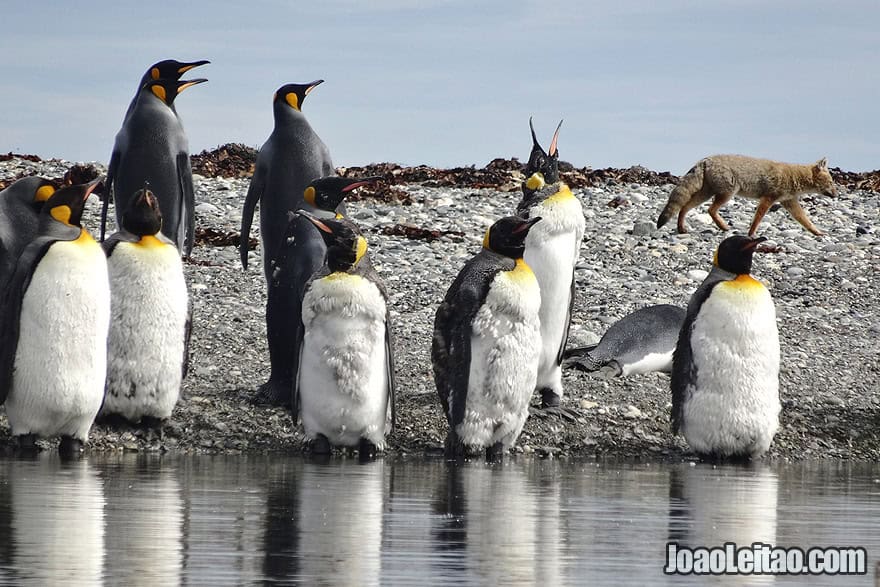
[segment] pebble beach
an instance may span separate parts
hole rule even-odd
[[[870,182],[838,181],[838,198],[807,195],[800,200],[814,222],[828,236],[815,238],[782,209],[767,213],[758,234],[768,238],[755,256],[752,275],[766,283],[776,303],[782,358],[780,389],[782,408],[779,431],[765,459],[815,459],[880,460],[880,313],[877,302],[880,286],[880,194]],[[237,246],[242,204],[250,181],[246,170],[227,174],[214,165],[210,173],[195,163],[197,244],[184,266],[194,312],[189,372],[173,415],[158,435],[136,428],[113,428],[99,422],[92,429],[87,451],[160,451],[189,453],[302,452],[303,434],[287,410],[253,403],[256,388],[269,376],[264,316],[266,297],[260,246],[250,251],[249,271],[242,270]],[[349,217],[360,225],[369,243],[372,260],[389,291],[397,370],[397,428],[390,436],[386,455],[440,455],[447,427],[434,386],[429,356],[435,309],[464,262],[479,250],[485,230],[498,218],[512,213],[519,199],[520,163],[485,167],[500,180],[437,181],[439,170],[403,174],[385,168],[339,169],[340,174],[381,174],[387,179],[381,190],[348,202]],[[713,225],[703,205],[688,216],[689,234],[678,235],[671,224],[657,231],[655,221],[675,183],[674,175],[650,173],[598,173],[569,182],[584,208],[586,231],[575,273],[577,284],[569,347],[596,342],[610,324],[642,306],[665,303],[684,306],[710,268],[713,252],[725,235]],[[619,458],[669,461],[694,458],[681,438],[671,435],[669,376],[657,373],[621,378],[566,369],[564,405],[570,417],[532,413],[513,451],[555,458]],[[9,155],[0,159],[0,183],[28,174],[60,179],[75,163]],[[720,212],[735,230],[746,231],[757,202],[735,197]],[[92,197],[84,215],[84,226],[98,235],[101,202]],[[0,447],[11,443],[5,416],[0,408]],[[107,171],[102,163],[89,163],[100,175]]]

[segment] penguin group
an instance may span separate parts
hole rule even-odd
[[[563,364],[590,371],[605,369],[619,377],[654,371],[671,372],[672,426],[696,453],[711,457],[758,458],[768,450],[779,424],[779,344],[774,305],[767,287],[751,276],[752,256],[763,238],[735,235],[720,242],[711,270],[685,309],[663,304],[640,309],[611,326],[596,346],[566,350],[576,292],[575,272],[586,236],[583,204],[559,175],[559,123],[545,151],[529,118],[532,148],[523,172],[520,201],[487,227],[480,247],[462,267],[437,306],[429,352],[439,403],[448,424],[444,453],[452,460],[479,454],[496,461],[515,444],[531,412],[564,415]],[[0,392],[17,446],[30,451],[40,437],[60,437],[61,453],[79,454],[97,417],[158,430],[173,413],[187,369],[192,314],[183,267],[195,244],[195,197],[186,136],[174,102],[183,91],[207,79],[181,79],[186,72],[210,62],[165,60],[152,65],[143,75],[116,137],[105,181],[63,186],[39,177],[23,178],[0,192]],[[265,313],[271,372],[254,394],[255,402],[287,407],[302,427],[312,454],[327,455],[336,447],[356,450],[363,459],[382,451],[397,422],[394,335],[388,291],[372,263],[365,233],[346,215],[345,196],[383,177],[337,177],[329,150],[301,111],[306,97],[324,80],[281,85],[272,96],[274,128],[259,152],[241,213],[240,258],[244,270],[249,266],[248,240],[257,208],[267,300]],[[91,193],[102,193],[101,244],[81,224],[86,202]],[[110,200],[114,200],[116,233],[104,239]]]

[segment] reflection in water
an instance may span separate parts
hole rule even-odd
[[[263,575],[269,579],[282,581],[299,575],[299,546],[300,542],[299,519],[300,505],[298,479],[301,473],[302,465],[301,460],[282,460],[268,464],[267,482],[266,516],[263,543],[264,558],[263,563]]]
[[[71,462],[61,462],[55,454],[28,461],[0,461],[4,489],[0,494],[0,527],[6,532],[0,541],[7,543],[2,550],[4,572],[0,576],[7,585],[45,585],[50,584],[89,585],[100,584],[104,559],[104,498],[102,480],[85,459]]]
[[[106,561],[106,576],[114,578],[114,582],[126,585],[176,585],[180,583],[182,566],[183,502],[176,469],[168,464],[164,464],[159,456],[125,454],[110,456],[105,484],[106,506],[106,543],[110,552]]]

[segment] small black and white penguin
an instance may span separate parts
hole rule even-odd
[[[344,219],[322,219],[301,209],[299,213],[316,227],[327,246],[326,262],[307,284],[302,302],[302,335],[299,345],[299,368],[292,402],[295,420],[298,412],[314,453],[328,453],[331,446],[359,447],[360,457],[369,457],[385,447],[385,437],[394,425],[394,373],[390,319],[385,288],[375,271],[362,261],[367,249],[367,242],[353,223]]]
[[[183,256],[189,256],[193,247],[195,226],[194,210],[195,204],[188,140],[178,115],[173,108],[175,99],[187,88],[207,81],[207,79],[181,80],[170,78],[151,79],[142,86],[131,109],[117,134],[108,168],[107,187],[102,210],[101,237],[103,242],[106,229],[106,218],[111,196],[115,202],[116,225],[120,227],[122,214],[128,207],[129,199],[148,183],[158,198],[163,217],[163,233],[173,241]]]
[[[541,345],[539,312],[541,305],[541,291],[535,274],[523,259],[526,237],[540,219],[512,216],[500,219],[490,227],[484,238],[482,250],[466,263],[448,290],[436,313],[431,353],[436,387],[449,425],[446,448],[448,458],[459,457],[478,449],[485,449],[487,459],[494,460],[515,443],[528,416],[529,400],[535,388]]]
[[[18,179],[0,192],[0,297],[11,279],[17,258],[26,245],[35,237],[38,227],[40,210],[51,195],[56,191],[57,187],[53,182],[44,178],[35,176]]]
[[[211,63],[207,60],[202,60],[191,62],[182,62],[172,59],[156,62],[148,68],[142,77],[137,87],[137,90],[126,112],[124,119],[127,119],[134,108],[138,98],[141,88],[151,80],[167,79],[177,81],[187,72],[194,68]],[[176,109],[173,103],[170,106],[176,115]]]
[[[691,298],[673,357],[673,367],[671,380],[673,432],[683,434],[690,447],[699,454],[714,457],[759,457],[767,451],[777,430],[780,410],[779,388],[780,350],[775,308],[771,295],[764,285],[750,276],[753,252],[764,237],[731,236],[720,243],[712,270]]]
[[[273,98],[274,129],[259,152],[242,211],[241,243],[247,243],[256,206],[260,204],[260,233],[264,274],[267,282],[268,294],[266,313],[267,336],[270,350],[271,373],[268,381],[261,385],[256,395],[257,401],[278,405],[289,405],[291,388],[294,384],[291,363],[290,331],[285,329],[284,322],[298,320],[303,287],[314,271],[323,264],[324,243],[307,220],[300,218],[292,220],[297,227],[305,230],[316,256],[316,264],[296,276],[286,270],[278,288],[277,269],[290,262],[290,255],[282,262],[279,257],[288,252],[290,222],[288,214],[301,208],[314,213],[319,209],[304,200],[304,192],[312,180],[335,174],[328,149],[312,128],[301,109],[306,96],[324,80],[316,80],[306,84],[286,84],[277,90]],[[248,248],[240,246],[241,266],[248,268]],[[288,285],[296,289],[296,297],[287,292]]]
[[[0,313],[0,401],[4,400],[11,430],[22,448],[32,448],[37,437],[61,436],[60,452],[72,455],[80,451],[103,401],[106,370],[106,345],[110,315],[110,292],[106,259],[100,246],[80,224],[86,198],[100,185],[100,179],[88,184],[69,186],[58,190],[46,202],[41,212],[37,236],[25,248],[19,258]]]
[[[608,369],[613,376],[621,377],[652,372],[670,372],[672,368],[672,357],[686,313],[685,309],[671,304],[660,304],[639,309],[625,316],[610,326],[597,344],[584,347],[567,349],[564,354],[564,366],[589,372]]]
[[[145,187],[134,194],[122,216],[122,229],[109,237],[102,245],[107,256],[111,294],[111,320],[107,348],[107,373],[106,396],[101,415],[118,414],[133,423],[141,422],[148,426],[155,426],[169,417],[178,400],[181,382],[186,370],[186,352],[189,327],[189,303],[181,258],[173,242],[161,232],[162,218],[157,197]]]
[[[544,153],[537,140],[530,120],[533,142],[532,153],[526,169],[527,179],[523,187],[523,197],[517,207],[517,214],[527,218],[541,217],[542,221],[528,233],[525,243],[524,260],[534,271],[541,289],[541,305],[540,316],[542,344],[536,386],[541,395],[543,408],[558,408],[563,394],[561,362],[569,330],[575,290],[574,269],[579,259],[581,243],[585,232],[585,221],[581,203],[565,183],[559,181],[557,144],[559,127],[555,131],[548,153]]]

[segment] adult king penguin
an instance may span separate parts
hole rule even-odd
[[[534,391],[541,345],[539,315],[541,291],[534,273],[523,259],[524,241],[541,217],[523,218],[514,216],[500,219],[490,227],[484,238],[482,250],[467,262],[450,287],[436,313],[431,352],[435,383],[449,426],[446,444],[447,457],[458,457],[477,449],[485,449],[487,459],[494,460],[515,443],[528,416],[529,399]]]
[[[354,224],[344,219],[321,219],[301,209],[300,214],[316,227],[327,246],[326,262],[306,285],[302,305],[302,335],[299,345],[300,362],[293,400],[295,418],[298,410],[307,438],[312,439],[312,450],[317,454],[329,452],[331,445],[358,446],[361,457],[369,457],[385,447],[385,435],[392,430],[394,419],[394,372],[387,295],[380,279],[368,264],[362,262],[368,245]]]
[[[134,195],[122,215],[122,228],[102,243],[108,259],[111,296],[111,323],[108,340],[106,398],[101,414],[117,414],[132,422],[154,427],[170,416],[177,402],[186,365],[186,345],[189,329],[188,297],[181,258],[173,242],[161,233],[162,218],[157,198],[149,189],[144,188]]]
[[[61,436],[60,452],[72,455],[80,451],[103,400],[106,369],[106,345],[110,313],[110,294],[106,259],[100,246],[80,224],[86,199],[100,181],[58,189],[47,201],[41,212],[37,236],[22,252],[4,299],[0,320],[0,399],[5,401],[10,428],[21,448],[33,448],[37,437]]]
[[[778,394],[780,351],[775,309],[770,293],[764,285],[750,276],[753,252],[763,238],[733,236],[722,241],[717,250],[712,270],[691,298],[673,357],[671,385],[672,395],[672,424],[674,433],[682,433],[692,449],[699,454],[715,457],[758,457],[767,451],[777,430],[780,405]]]
[[[541,289],[540,323],[542,344],[536,386],[542,396],[542,408],[559,409],[563,392],[561,362],[568,334],[574,298],[574,268],[579,258],[581,242],[585,231],[585,221],[580,201],[574,196],[566,184],[559,181],[557,140],[561,121],[555,132],[547,152],[539,145],[530,118],[530,124],[533,146],[526,172],[527,179],[523,187],[523,197],[517,207],[517,213],[525,218],[541,217],[542,221],[528,233],[525,243],[524,259],[534,272]]]
[[[116,137],[108,169],[107,186],[102,213],[101,241],[104,240],[109,194],[114,198],[117,226],[121,226],[121,218],[134,194],[147,183],[157,195],[164,220],[162,232],[174,242],[182,255],[189,256],[193,247],[194,231],[194,194],[188,140],[173,105],[176,98],[187,88],[208,81],[203,78],[191,80],[178,80],[171,77],[148,81],[141,87],[133,106]]]
[[[183,74],[194,68],[211,63],[207,60],[201,60],[193,62],[182,62],[175,60],[163,60],[150,66],[141,78],[137,91],[131,102],[125,115],[126,120],[134,108],[138,98],[141,88],[151,80],[167,79],[176,81],[180,79]],[[176,115],[176,109],[173,103],[170,106]]]
[[[275,308],[284,308],[285,300],[276,299],[276,295],[288,293],[272,287],[279,256],[285,245],[289,221],[288,213],[302,208],[313,213],[317,208],[304,200],[304,191],[312,180],[333,174],[334,168],[327,148],[312,128],[301,110],[305,97],[324,80],[317,80],[307,84],[286,84],[278,89],[273,98],[274,129],[258,153],[254,173],[243,206],[241,230],[241,243],[247,243],[256,205],[260,203],[260,232],[264,272],[268,288],[267,315],[267,332],[277,323],[273,313]],[[259,387],[257,400],[277,405],[287,405],[290,400],[290,390],[294,383],[289,366],[288,350],[281,350],[283,357],[277,353],[281,345],[272,342],[273,334],[268,332],[272,368],[269,380]],[[303,286],[312,273],[297,277],[298,287],[297,305],[301,298]],[[241,265],[247,270],[248,251],[246,246],[240,246]],[[323,241],[314,233],[314,243],[323,248]],[[294,320],[299,314],[292,307]],[[323,259],[319,257],[317,267],[321,266]],[[306,222],[300,219],[293,222]],[[313,227],[307,227],[313,233]]]
[[[16,261],[21,252],[37,233],[40,211],[47,200],[56,190],[55,183],[40,177],[28,177],[17,180],[0,192],[0,299],[13,274]]]

